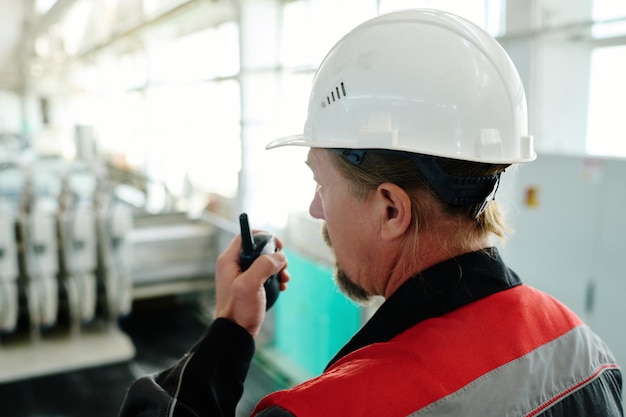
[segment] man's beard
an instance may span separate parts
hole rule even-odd
[[[340,265],[335,261],[334,279],[337,286],[347,297],[356,302],[364,305],[369,304],[374,297],[370,294],[362,287],[350,279]],[[322,234],[325,242],[332,250],[332,243],[329,236],[326,224],[324,222],[322,229]]]

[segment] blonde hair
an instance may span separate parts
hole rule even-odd
[[[459,234],[458,238],[470,242],[483,238],[489,235],[494,235],[501,239],[505,239],[510,230],[505,221],[503,212],[496,201],[491,201],[483,212],[475,218],[478,207],[474,205],[470,206],[455,206],[446,203],[439,199],[432,188],[413,162],[400,156],[386,155],[369,152],[358,167],[339,154],[330,152],[332,160],[344,178],[349,181],[349,189],[355,198],[364,199],[369,192],[377,188],[381,183],[388,182],[398,185],[406,191],[411,200],[413,220],[412,226],[416,236],[427,220],[427,213],[433,209],[433,204],[437,204],[437,209],[461,222],[472,224],[468,235],[466,228]],[[504,171],[510,165],[498,165],[440,158],[439,162],[441,166],[448,174],[458,176],[490,176]],[[427,194],[430,198],[424,198]]]

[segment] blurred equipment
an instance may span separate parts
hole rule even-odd
[[[111,289],[104,268],[99,265],[97,254],[109,243],[96,240],[97,212],[95,208],[95,177],[85,166],[71,162],[55,160],[35,160],[25,163],[5,163],[0,170],[0,260],[1,264],[0,285],[0,382],[8,381],[128,359],[134,355],[134,347],[126,335],[118,329],[117,324],[121,311],[110,308],[105,302]]]
[[[0,167],[0,383],[128,360],[135,356],[135,347],[129,337],[119,327],[120,319],[131,314],[134,300],[166,296],[201,296],[201,300],[211,299],[213,285],[212,274],[220,242],[231,239],[237,231],[235,226],[217,226],[204,219],[191,219],[183,213],[150,214],[135,202],[146,199],[125,199],[131,187],[136,197],[145,191],[127,183],[112,181],[106,168],[97,159],[71,160],[35,158],[27,161],[2,163]]]

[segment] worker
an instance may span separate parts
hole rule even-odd
[[[508,231],[494,197],[503,172],[511,165],[535,160],[532,137],[528,134],[525,92],[517,71],[502,47],[482,29],[459,17],[439,11],[419,9],[393,12],[375,17],[354,28],[333,47],[314,76],[307,119],[302,134],[275,140],[267,148],[291,145],[310,147],[306,161],[317,185],[309,210],[313,218],[325,220],[323,234],[336,259],[336,284],[352,299],[365,303],[376,295],[386,299],[354,337],[338,352],[321,375],[292,388],[271,393],[256,406],[254,417],[386,416],[622,416],[622,372],[606,344],[569,309],[550,296],[527,285],[504,264],[493,241]],[[216,319],[198,343],[172,369],[137,380],[130,389],[120,416],[234,416],[265,312],[263,282],[267,276],[280,272],[283,290],[290,278],[283,252],[260,256],[245,273],[239,266],[240,238],[236,238],[218,259],[216,270]]]

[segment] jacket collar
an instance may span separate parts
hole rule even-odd
[[[374,343],[387,341],[416,324],[429,318],[440,316],[455,309],[492,294],[521,284],[519,277],[503,263],[497,249],[493,247],[455,257],[433,266],[408,280],[382,304],[371,318],[335,356],[329,363],[326,369],[344,356],[358,349]]]

